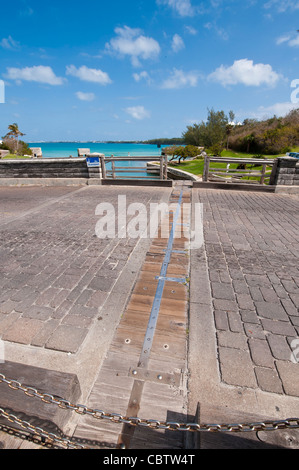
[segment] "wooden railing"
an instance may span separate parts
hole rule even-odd
[[[273,177],[275,172],[275,160],[254,158],[220,158],[206,156],[205,161],[203,175],[203,181],[207,182],[208,181],[231,182],[261,184],[272,184]],[[211,167],[211,162],[218,163],[226,163],[226,167]],[[230,168],[231,164],[244,165],[244,168]],[[258,166],[262,166],[262,170],[255,168]],[[268,170],[267,167],[273,167]],[[247,167],[251,165],[251,169]]]
[[[102,175],[102,179],[152,179],[167,180],[167,169],[168,163],[167,156],[147,157],[116,157],[112,156],[110,157],[100,156],[100,160]],[[159,162],[159,165],[153,165],[149,168],[146,164],[143,166],[138,166],[134,164],[133,166],[127,165],[120,166],[116,164],[120,162],[132,162],[136,163],[141,162],[147,163],[152,162]],[[108,163],[111,163],[111,167],[106,168]]]

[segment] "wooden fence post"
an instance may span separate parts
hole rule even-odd
[[[105,161],[105,157],[103,156],[100,157],[101,162],[102,178],[102,179],[106,179],[106,172]]]
[[[203,177],[203,181],[208,181],[209,170],[210,164],[210,157],[206,156],[204,158],[204,166]]]
[[[269,185],[275,185],[276,183],[277,178],[278,164],[278,159],[277,157],[274,161],[272,168],[272,169],[270,177]]]
[[[264,184],[266,169],[267,164],[265,162],[262,166],[261,178],[260,179],[260,184]]]
[[[168,158],[166,154],[164,157],[165,166],[164,164],[164,179],[167,180],[168,164]]]
[[[164,158],[162,155],[160,158],[160,180],[163,180],[164,178]]]

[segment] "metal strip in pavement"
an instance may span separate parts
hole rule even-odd
[[[147,367],[153,342],[156,327],[163,293],[167,271],[171,256],[174,238],[175,229],[180,212],[183,194],[183,190],[182,188],[175,213],[169,238],[165,255],[162,265],[160,273],[160,277],[157,288],[150,315],[142,349],[139,360],[138,367]]]
[[[167,281],[173,282],[182,283],[184,284],[188,282],[187,278],[168,277],[160,276],[156,276],[155,279]]]

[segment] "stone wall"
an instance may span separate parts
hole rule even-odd
[[[37,159],[19,160],[0,160],[0,178],[83,178],[87,179],[92,178],[100,178],[100,168],[88,168],[85,158],[63,159],[56,159],[43,159],[35,160]]]
[[[299,186],[299,160],[295,158],[289,157],[280,157],[276,159],[275,168],[273,178],[273,183],[271,184],[278,185],[295,186]]]

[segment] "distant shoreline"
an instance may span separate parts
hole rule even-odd
[[[153,139],[145,141],[139,141],[131,140],[127,141],[119,140],[115,141],[111,140],[105,141],[96,141],[92,140],[86,141],[68,140],[68,141],[63,140],[53,141],[43,141],[41,140],[29,142],[29,146],[33,143],[48,144],[48,143],[59,144],[75,144],[73,143],[81,144],[85,144],[89,143],[94,144],[129,144],[158,145],[169,145],[182,144],[184,139],[178,138],[173,138],[169,139],[165,138],[166,139]]]

